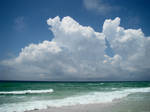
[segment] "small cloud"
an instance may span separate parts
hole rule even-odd
[[[22,16],[20,16],[14,19],[14,26],[15,30],[19,31],[23,31],[24,30],[26,26],[25,22],[25,18]]]
[[[83,0],[83,3],[86,9],[89,10],[95,11],[99,13],[100,14],[104,15],[111,12],[115,10],[118,10],[120,8],[117,6],[113,6],[108,3],[104,2],[104,0]]]
[[[131,27],[136,26],[140,25],[141,21],[140,23],[140,17],[139,16],[135,16],[133,17],[127,17],[128,23],[130,25],[131,25],[133,26]]]

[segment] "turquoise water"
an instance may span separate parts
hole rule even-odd
[[[93,82],[82,83],[80,82],[60,82],[62,83],[54,82],[21,82],[1,82],[0,85],[0,112],[11,112],[15,111],[22,112],[26,110],[41,109],[49,107],[54,107],[69,106],[79,104],[83,104],[104,103],[108,103],[112,102],[117,99],[121,100],[120,101],[118,110],[114,110],[119,112],[120,111],[124,112],[126,111],[122,111],[127,108],[132,112],[133,110],[139,110],[143,108],[137,109],[137,108],[142,105],[142,107],[146,107],[141,111],[145,112],[144,111],[150,112],[150,82]]]

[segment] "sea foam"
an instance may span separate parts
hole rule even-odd
[[[146,88],[138,88],[126,89],[118,91],[104,92],[94,92],[88,93],[84,95],[78,96],[72,96],[67,98],[54,100],[41,101],[25,102],[21,103],[5,104],[1,105],[0,110],[0,112],[21,112],[29,110],[40,109],[46,109],[48,107],[58,107],[67,106],[71,106],[79,104],[89,104],[104,103],[108,103],[114,101],[116,99],[120,99],[125,97],[131,94],[142,92],[150,92],[150,87]]]
[[[0,92],[0,95],[4,94],[2,95],[13,94],[33,94],[46,93],[52,93],[53,91],[53,89],[48,89],[46,90],[30,90],[16,91],[6,91]]]

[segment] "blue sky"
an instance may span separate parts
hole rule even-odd
[[[3,59],[7,57],[16,56],[20,51],[23,47],[31,43],[38,43],[43,41],[44,40],[49,40],[53,37],[51,32],[48,29],[48,25],[47,27],[46,21],[48,18],[58,16],[62,17],[66,16],[70,16],[80,23],[82,25],[90,26],[96,30],[97,31],[101,31],[104,20],[110,18],[114,19],[116,17],[120,17],[121,19],[121,26],[125,27],[126,28],[141,28],[143,31],[145,35],[150,35],[150,21],[149,23],[150,15],[150,6],[149,8],[150,1],[148,0],[125,0],[127,1],[121,0],[103,0],[105,4],[106,3],[113,7],[118,7],[118,9],[110,11],[105,13],[105,9],[104,11],[105,15],[101,12],[97,11],[97,9],[88,10],[85,6],[82,0],[28,0],[0,0],[0,12],[1,16],[0,23],[1,28],[0,35],[0,50],[1,54],[0,59]]]
[[[108,36],[108,42],[106,39],[106,50],[105,48],[106,55],[111,56],[107,59],[114,60],[109,58],[124,59],[125,62],[127,56],[124,56],[124,53],[118,54],[121,53],[117,50],[114,50],[110,47],[109,42],[113,44],[113,42],[107,33],[105,33],[103,24],[106,19],[111,19],[117,22],[118,25],[119,19],[114,20],[118,16],[121,20],[120,26],[126,29],[141,29],[146,39],[150,34],[150,21],[149,23],[150,15],[150,6],[149,8],[150,0],[0,0],[0,15],[1,13],[0,22],[1,29],[0,32],[0,60],[2,61],[19,57],[19,53],[24,53],[24,51],[21,51],[22,48],[29,47],[32,43],[37,45],[37,46],[41,43],[45,45],[43,41],[47,40],[49,41],[53,40],[54,38],[58,36],[54,36],[54,32],[49,30],[49,26],[47,24],[47,20],[54,17],[59,16],[61,20],[64,17],[69,16],[82,26],[89,26],[94,29],[94,32],[103,32],[105,36]],[[143,80],[149,77],[148,73],[150,70],[148,64],[144,61],[143,65],[140,65],[141,70],[139,73],[144,73],[147,75],[141,76],[141,75],[137,77],[133,75],[131,76],[131,80],[138,80],[142,77]],[[6,66],[1,66],[1,74],[6,74],[3,79],[11,79],[8,74],[17,74],[21,71],[12,73],[13,69],[9,66],[5,65]],[[129,69],[134,71],[140,66],[135,62],[136,58],[134,60],[135,64],[133,68],[129,62],[126,66],[129,65]],[[138,72],[132,72],[127,70],[123,70],[119,67],[122,72],[129,75],[131,74],[135,74]],[[83,80],[84,78],[75,77],[74,75],[70,75],[69,78],[66,76],[64,76],[63,81],[67,77],[67,79],[74,78]],[[115,79],[115,74],[113,78],[104,77],[101,79],[108,80]],[[61,67],[62,71],[56,72],[56,70],[53,74],[57,74],[62,73],[63,69]],[[39,73],[39,76],[45,76],[46,73]],[[3,72],[10,67],[9,73]],[[136,46],[138,49],[138,44],[135,44],[134,51],[136,51]],[[97,75],[96,75],[92,77],[93,81]],[[130,76],[124,80],[130,80]],[[49,25],[53,27],[50,21]],[[144,56],[149,56],[149,54],[145,54]],[[148,44],[144,44],[144,46],[148,46]],[[141,66],[145,65],[147,67],[141,67]],[[139,35],[143,35],[140,32]],[[143,48],[144,50],[149,48]],[[90,55],[88,59],[91,59]],[[73,67],[73,64],[69,66]],[[97,68],[94,68],[96,72]],[[19,75],[14,76],[13,80],[14,78]],[[116,78],[118,81],[120,78]],[[61,44],[59,47],[62,48]],[[57,39],[55,40],[59,43]],[[122,66],[125,66],[123,63]],[[68,21],[67,19],[64,21]],[[73,21],[69,19],[71,22]],[[136,59],[140,60],[139,58]],[[75,57],[72,58],[75,59]],[[123,78],[121,80],[125,79]],[[119,72],[121,71],[116,71]]]

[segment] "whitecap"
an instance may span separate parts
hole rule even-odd
[[[48,90],[30,90],[16,91],[1,91],[0,94],[1,95],[16,94],[33,94],[46,93],[51,93],[55,90],[51,89],[46,89]]]

